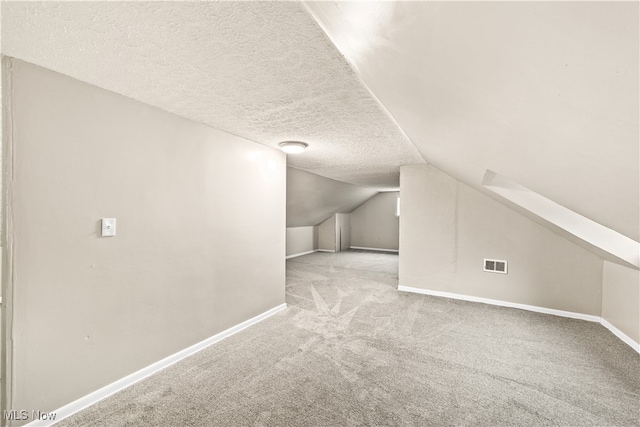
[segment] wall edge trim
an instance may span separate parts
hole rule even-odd
[[[398,290],[402,291],[460,300],[483,303],[485,304],[519,309],[546,314],[556,315],[557,316],[582,320],[593,322],[600,322],[601,318],[597,316],[542,307],[485,298],[453,293],[423,289],[399,285]]]
[[[627,335],[612,324],[603,318],[601,318],[600,323],[618,338],[638,353],[640,354],[640,343],[635,342],[632,338]]]
[[[399,253],[399,250],[397,249],[390,249],[378,248],[364,247],[354,246],[350,246],[350,250],[351,249],[368,250],[375,251],[392,252]]]
[[[56,410],[49,411],[57,414],[55,420],[35,420],[25,425],[30,427],[41,426],[50,426],[136,383],[188,357],[249,327],[254,325],[267,318],[287,308],[287,304],[284,303],[219,333],[156,362],[72,402]]]
[[[333,253],[337,252],[334,250],[322,249],[318,249],[315,251],[322,252],[328,252]]]
[[[618,338],[638,353],[640,354],[640,344],[636,342],[605,319],[598,316],[591,315],[541,307],[490,299],[440,291],[436,291],[399,285],[397,290],[405,292],[421,294],[480,303],[511,308],[515,308],[545,314],[547,314],[599,323],[606,328]]]
[[[320,251],[317,249],[313,250],[300,253],[289,255],[286,256],[285,259],[288,259],[297,257],[313,253]]]

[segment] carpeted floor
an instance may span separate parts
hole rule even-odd
[[[287,297],[288,309],[191,357],[57,424],[61,426],[237,426],[350,426],[357,425],[472,426],[551,425],[640,426],[640,356],[599,324],[489,305],[397,292],[397,255],[348,252],[338,254],[316,253],[287,261]]]

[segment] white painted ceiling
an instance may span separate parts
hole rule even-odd
[[[490,169],[582,215],[639,241],[640,182],[638,2],[326,2],[301,4],[290,2],[136,2],[2,3],[2,52],[212,126],[273,147],[281,140],[296,139],[310,143],[307,153],[289,159],[292,166],[347,183],[385,187],[398,186],[398,165],[428,162],[481,191],[484,172]]]
[[[274,147],[282,140],[302,140],[310,144],[305,154],[289,158],[290,165],[330,178],[354,184],[386,188],[398,187],[399,165],[425,163],[416,149],[371,94],[301,3],[293,2],[88,2],[2,2],[2,53],[31,62],[193,120]]]
[[[371,90],[389,111],[429,163],[479,190],[485,170],[492,170],[582,215],[638,241],[639,237],[640,152],[639,143],[639,2],[622,2],[321,2],[305,4]]]

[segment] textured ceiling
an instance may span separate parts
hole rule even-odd
[[[363,84],[312,17],[299,2],[2,2],[2,53],[34,63],[216,128],[274,147],[282,140],[303,140],[311,145],[304,154],[289,158],[290,165],[330,178],[355,184],[386,188],[398,186],[399,165],[425,163],[417,150]]]
[[[306,3],[307,7],[370,89],[393,116],[429,163],[480,190],[485,171],[492,170],[565,207],[637,241],[640,237],[639,48],[639,6],[637,2],[330,2]]]
[[[2,2],[2,52],[37,64],[217,128],[275,147],[280,140],[297,139],[311,143],[305,154],[289,158],[289,165],[344,182],[382,187],[398,186],[398,165],[424,163],[423,159],[479,190],[486,169],[505,176],[555,202],[637,241],[640,236],[639,67],[638,2],[325,2],[300,4],[296,2],[45,2]]]

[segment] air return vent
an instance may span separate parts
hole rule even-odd
[[[496,273],[507,274],[507,260],[484,259],[484,265],[483,270],[487,272],[492,272]]]

